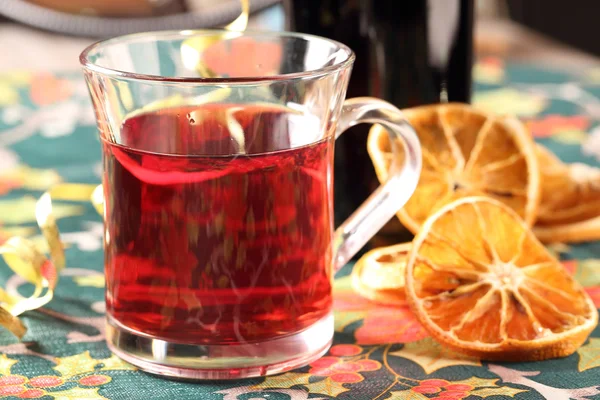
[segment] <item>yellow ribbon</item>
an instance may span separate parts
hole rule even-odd
[[[249,0],[241,0],[241,14],[233,21],[224,28],[225,29],[233,31],[240,31],[240,32],[245,30],[247,26],[249,18],[249,11],[250,9],[249,4]]]
[[[217,77],[218,75],[205,66],[201,57],[202,52],[211,45],[221,40],[234,38],[239,36],[246,28],[249,20],[249,0],[241,0],[241,14],[233,21],[223,28],[231,32],[211,35],[206,34],[195,36],[185,40],[181,46],[181,53],[183,64],[190,69],[194,69],[200,73],[202,77]]]
[[[36,309],[47,304],[53,297],[59,274],[65,268],[65,257],[63,244],[60,240],[59,230],[52,212],[52,200],[73,201],[91,201],[98,212],[103,215],[103,204],[102,187],[97,185],[73,184],[60,184],[53,187],[42,195],[36,204],[35,213],[37,223],[48,245],[49,256],[47,256],[29,239],[17,236],[10,238],[0,246],[0,253],[9,267],[24,280],[34,285],[35,289],[32,295],[28,297],[24,297],[18,294],[10,294],[0,287],[0,324],[20,339],[26,332],[26,328],[18,317],[24,312]]]

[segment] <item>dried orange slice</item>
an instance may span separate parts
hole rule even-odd
[[[598,313],[590,297],[535,237],[528,227],[514,211],[498,201],[485,197],[472,197],[458,200],[445,206],[429,218],[414,239],[406,267],[406,292],[407,300],[418,319],[432,336],[445,345],[458,351],[484,359],[517,361],[538,360],[566,356],[573,353],[586,339],[598,322]]]
[[[523,124],[515,119],[497,117],[484,113],[464,104],[443,104],[402,110],[418,134],[423,150],[423,167],[417,189],[405,206],[397,214],[401,222],[415,234],[426,218],[439,208],[455,199],[475,195],[484,195],[497,199],[512,208],[530,225],[535,221],[540,195],[539,173],[534,142]],[[393,156],[388,136],[383,127],[376,124],[371,130],[368,141],[368,150],[380,182],[387,180],[389,167]]]
[[[600,169],[581,163],[565,164],[549,150],[539,144],[536,149],[538,157],[542,194],[538,217],[534,232],[539,239],[544,242],[579,242],[600,239]]]
[[[412,243],[404,243],[395,245],[373,249],[362,256],[357,262],[352,270],[351,279],[352,285],[355,291],[362,296],[370,300],[380,303],[391,305],[406,305],[404,289],[406,259]]]

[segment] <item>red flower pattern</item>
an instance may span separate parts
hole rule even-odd
[[[327,377],[338,383],[356,383],[365,379],[359,372],[375,371],[381,368],[381,364],[377,361],[368,359],[352,360],[346,360],[340,357],[332,356],[326,356],[310,364],[309,373],[316,376]],[[335,354],[351,356],[355,356],[360,354],[362,350],[358,345],[343,345],[332,346],[330,353]]]
[[[15,189],[16,189],[20,188],[23,184],[22,180],[20,180],[17,178],[9,176],[5,177],[2,177],[2,181],[0,181],[0,195],[4,195]]]
[[[600,308],[600,287],[587,287],[589,288],[585,288],[586,292],[589,294],[593,301],[596,306],[596,307]]]
[[[474,389],[473,385],[461,384],[454,384],[445,380],[439,379],[430,379],[419,382],[420,384],[412,388],[411,391],[422,394],[435,394],[435,397],[430,397],[430,399],[453,400],[462,400],[470,395],[470,391]]]
[[[59,78],[47,73],[35,75],[31,83],[30,92],[30,98],[37,106],[43,106],[53,104],[67,99],[72,95],[73,91],[72,83],[68,80]]]
[[[528,121],[526,124],[532,135],[537,138],[546,138],[565,131],[584,131],[589,127],[590,123],[589,119],[583,115],[569,116],[564,116],[552,114],[544,116],[540,119],[532,120]]]
[[[352,289],[334,291],[334,309],[342,313],[359,311],[364,314],[364,319],[362,325],[355,332],[355,338],[358,345],[368,345],[392,343],[406,343],[421,340],[429,335],[420,324],[407,306],[388,306],[375,303],[361,297],[353,292]]]
[[[330,350],[329,353],[334,356],[343,357],[354,356],[359,354],[362,352],[362,348],[360,346],[349,344],[341,344],[333,346]]]
[[[282,55],[282,50],[281,46],[275,43],[261,42],[249,37],[241,37],[233,40],[225,41],[220,41],[208,47],[203,53],[203,61],[209,69],[218,74],[233,77],[256,76],[265,76],[272,75],[278,70]]]
[[[46,391],[45,388],[54,388],[65,384],[72,381],[59,376],[48,375],[30,378],[20,375],[7,375],[0,377],[0,397],[11,396],[28,399],[40,398],[48,395],[52,396],[52,391]],[[88,387],[104,385],[112,380],[111,376],[94,374],[83,377],[78,380],[79,385]]]
[[[62,385],[64,383],[63,379],[57,376],[40,376],[29,379],[29,386],[40,388],[49,387],[53,387]]]

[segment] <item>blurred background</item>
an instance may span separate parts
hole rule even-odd
[[[78,56],[82,48],[98,38],[113,36],[133,31],[168,29],[200,28],[222,26],[236,17],[240,9],[238,0],[0,0],[0,49],[4,55],[0,60],[0,70],[23,69],[65,70],[78,68]],[[476,55],[494,54],[526,62],[541,62],[568,67],[582,67],[599,64],[600,42],[590,32],[600,8],[600,4],[593,0],[578,0],[578,7],[570,7],[567,14],[563,1],[475,0],[475,25],[474,46]],[[286,28],[286,4],[279,0],[252,0],[252,15],[249,28],[278,30]],[[340,3],[344,1],[320,0],[317,3]],[[398,2],[397,12],[402,14],[402,2]],[[366,0],[353,0],[345,3],[360,3]]]

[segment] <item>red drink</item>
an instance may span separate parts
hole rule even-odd
[[[327,315],[331,311],[332,217],[332,176],[333,138],[313,142],[309,137],[324,137],[318,126],[306,127],[307,117],[265,106],[220,105],[167,109],[128,118],[122,125],[118,145],[107,139],[103,131],[106,243],[107,313],[126,328],[173,342],[201,344],[232,344],[266,340],[298,332]],[[227,110],[235,117],[232,125],[226,124]]]

